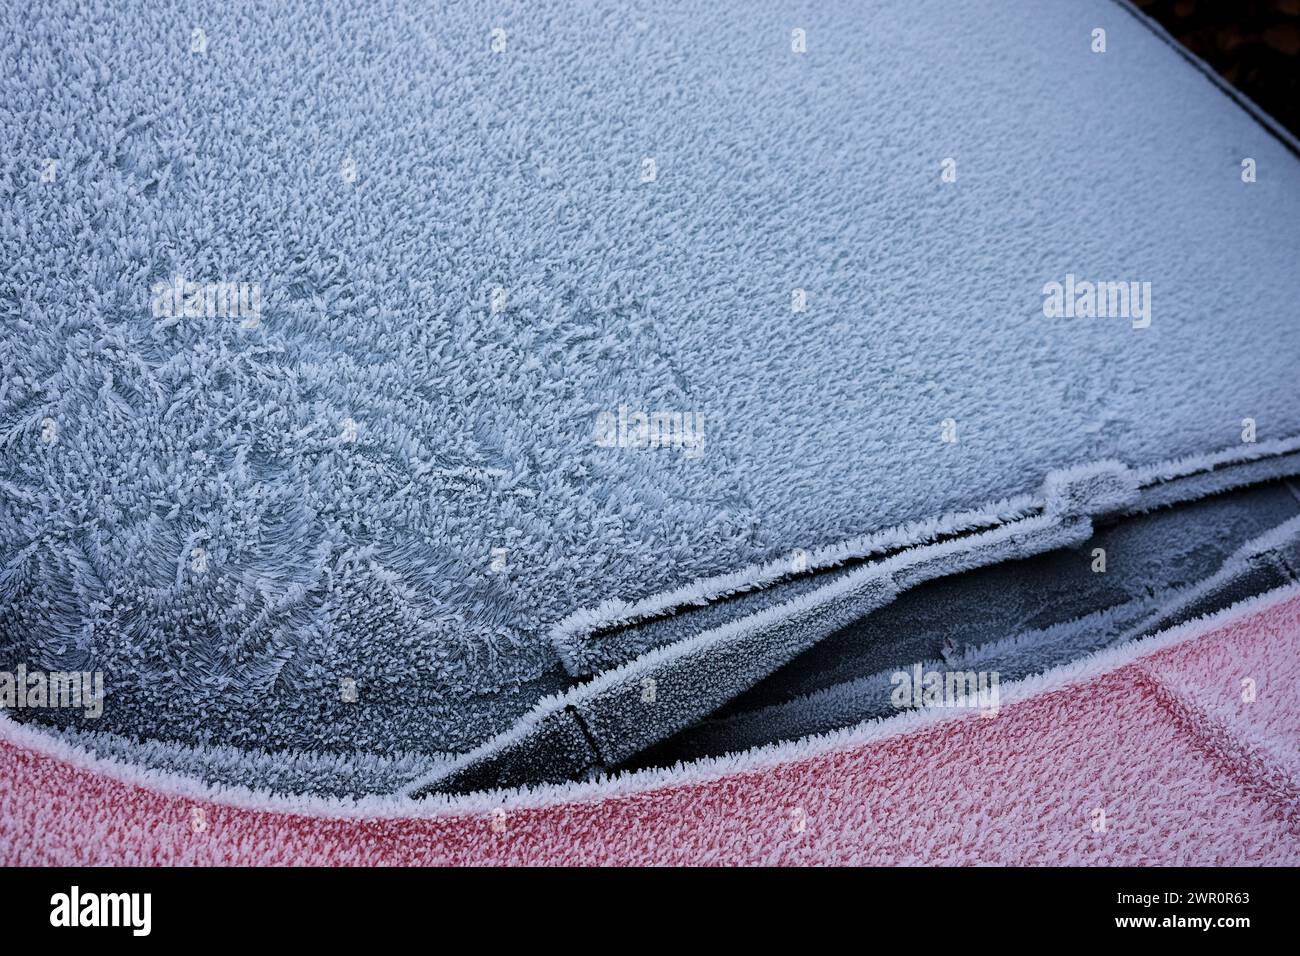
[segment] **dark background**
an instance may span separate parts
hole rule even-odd
[[[1136,6],[1163,26],[1177,40],[1294,134],[1300,135],[1300,0],[1134,0]]]

